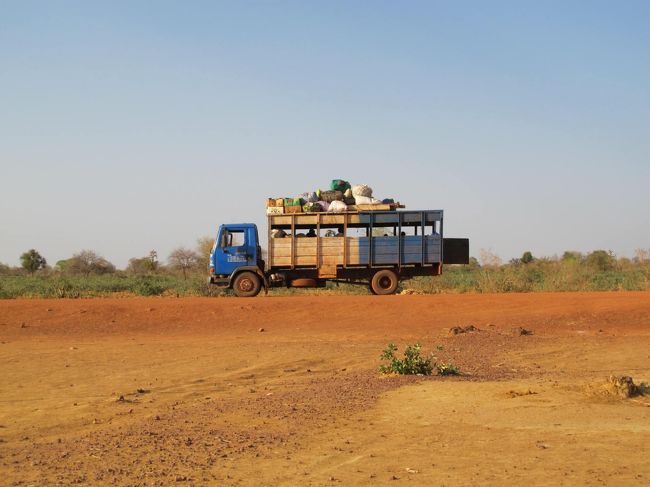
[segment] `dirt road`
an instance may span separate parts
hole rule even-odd
[[[319,296],[194,299],[162,299],[18,300],[0,301],[0,479],[8,485],[171,485],[393,485],[408,481],[413,485],[625,485],[650,483],[650,396],[623,399],[607,393],[600,385],[611,374],[632,376],[636,382],[650,382],[650,293],[544,294],[395,296]],[[390,342],[402,347],[414,342],[461,367],[462,377],[380,377],[377,372],[381,350]],[[470,325],[480,331],[452,334],[450,328]]]

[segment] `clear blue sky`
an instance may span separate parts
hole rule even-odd
[[[474,256],[484,247],[508,260],[530,249],[534,255],[552,255],[567,250],[611,249],[619,255],[632,256],[635,248],[650,246],[650,2],[422,1],[260,2],[0,1],[0,262],[17,265],[20,253],[34,246],[52,263],[86,247],[97,251],[120,267],[155,248],[163,258],[177,245],[194,246],[197,237],[213,233],[220,222],[263,222],[265,197],[291,195],[325,186],[335,177],[372,185],[377,196],[398,198],[411,209],[444,208],[446,236],[469,236]]]

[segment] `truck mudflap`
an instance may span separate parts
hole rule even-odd
[[[264,272],[258,271],[258,275],[259,275],[262,281],[262,284],[264,289],[264,293],[267,294],[268,294],[269,284],[269,282],[267,277]]]
[[[465,238],[443,238],[443,264],[469,264],[469,239]]]

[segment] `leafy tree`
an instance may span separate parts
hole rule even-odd
[[[103,274],[115,272],[115,266],[97,253],[91,250],[82,250],[65,261],[64,270],[74,274],[82,274],[87,276],[91,274]]]
[[[168,258],[168,261],[171,267],[182,271],[184,279],[185,281],[187,278],[187,271],[197,267],[199,260],[199,255],[193,250],[182,247],[178,247],[171,252]]]
[[[581,253],[576,251],[565,251],[562,256],[562,261],[567,262],[579,262],[581,261],[583,257]]]
[[[127,271],[136,274],[146,274],[154,272],[158,269],[157,251],[153,250],[148,254],[150,255],[144,257],[138,258],[134,258],[130,259],[128,264]]]
[[[615,269],[616,262],[614,257],[611,253],[604,250],[596,250],[587,255],[585,262],[588,265],[600,271],[607,271]]]
[[[127,272],[134,274],[147,274],[152,272],[156,270],[156,265],[147,257],[142,257],[140,258],[133,258],[129,259],[127,268]]]
[[[530,263],[535,259],[530,251],[525,251],[527,252],[524,252],[521,258],[521,263],[526,264]]]
[[[201,261],[207,264],[209,260],[215,242],[215,238],[208,236],[204,236],[197,239],[197,252]]]
[[[38,270],[45,268],[46,264],[46,259],[39,254],[35,249],[31,249],[21,255],[20,258],[22,267],[32,275]]]

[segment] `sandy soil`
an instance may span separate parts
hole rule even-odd
[[[606,394],[599,386],[609,374],[631,375],[637,383],[650,380],[650,293],[565,293],[561,294],[400,296],[319,296],[195,299],[12,300],[0,302],[0,483],[8,485],[314,485],[392,485],[410,481],[411,485],[639,485],[650,484],[650,396],[625,399]],[[391,341],[401,347],[416,342],[461,366],[462,377],[379,377],[379,352]],[[450,327],[471,325],[480,331],[450,335]],[[520,328],[533,332],[522,336]]]

